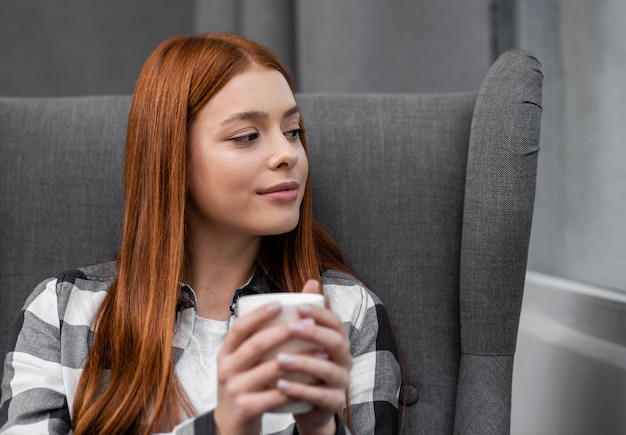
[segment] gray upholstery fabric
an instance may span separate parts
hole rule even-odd
[[[510,51],[493,66],[479,92],[440,94],[299,95],[309,144],[315,215],[346,250],[350,261],[365,282],[379,294],[388,307],[404,357],[407,379],[403,434],[508,433],[512,367],[532,212],[536,158],[539,136],[541,93],[540,65],[526,52]],[[0,343],[3,353],[10,341],[9,332],[20,305],[37,282],[62,270],[109,259],[115,255],[121,221],[123,147],[129,96],[52,99],[0,98]]]
[[[539,62],[529,55],[520,55],[517,51],[505,54],[491,67],[481,87],[475,107],[471,130],[465,191],[460,280],[461,360],[458,402],[455,424],[455,433],[470,434],[496,434],[509,432],[511,398],[510,396],[512,365],[516,342],[518,323],[521,307],[534,201],[543,78]],[[505,361],[504,369],[500,369],[501,374],[490,382],[464,382],[476,373],[485,373],[485,367],[493,367],[492,374],[496,374]],[[479,402],[478,397],[489,397],[492,406],[484,412],[472,412],[469,404]],[[489,421],[488,431],[483,420],[486,416]]]
[[[409,382],[415,387],[419,401],[406,409],[407,434],[432,433],[432,428],[438,428],[437,433],[449,433],[452,429],[460,352],[458,290],[464,189],[469,135],[475,94],[435,95],[356,95],[313,96],[300,100],[305,119],[311,164],[315,212],[317,217],[335,238],[339,240],[363,279],[380,295],[390,311],[405,358]]]
[[[3,356],[8,345],[13,322],[27,295],[37,282],[66,269],[114,258],[121,230],[123,157],[126,121],[130,99],[126,97],[91,97],[87,98],[34,99],[0,98],[0,299],[0,350]]]
[[[461,298],[462,350],[466,353],[493,355],[512,354],[515,348],[517,324],[500,324],[499,318],[519,316],[527,256],[526,246],[530,233],[534,200],[539,128],[541,114],[542,76],[539,64],[534,58],[514,56],[510,53],[504,55],[493,65],[481,87],[474,112],[469,148],[467,176],[465,192],[461,272]]]
[[[471,435],[494,434],[506,434],[510,432],[511,394],[513,363],[514,355],[490,356],[463,354],[461,358],[461,369],[459,373],[454,434]]]

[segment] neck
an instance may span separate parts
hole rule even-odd
[[[249,238],[231,238],[227,241],[223,238],[208,237],[189,233],[189,264],[188,271],[185,277],[185,282],[193,288],[198,302],[198,315],[202,317],[220,320],[227,320],[230,314],[230,304],[234,290],[245,284],[253,273],[261,241],[261,237]]]

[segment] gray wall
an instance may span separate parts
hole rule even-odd
[[[492,60],[493,36],[490,25],[492,0],[394,0],[393,4],[379,0],[177,0],[109,0],[105,2],[94,0],[1,0],[0,12],[0,96],[51,96],[131,93],[138,73],[149,52],[169,35],[213,31],[230,31],[250,36],[270,46],[290,67],[296,78],[299,90],[305,92],[371,92],[452,91],[477,89]]]
[[[198,0],[196,4],[195,29],[200,32],[213,31],[229,31],[250,36],[271,47],[289,66],[296,79],[299,90],[303,92],[428,92],[470,90],[477,89],[492,61],[494,46],[492,26],[492,0],[394,0],[393,4],[379,0],[239,0]]]
[[[297,60],[303,91],[347,92],[426,92],[472,90],[478,88],[491,62],[492,47],[489,0],[395,0],[391,2],[376,0],[303,0],[298,3],[298,40],[300,47]]]
[[[549,435],[626,434],[626,178],[626,7],[624,0],[516,0],[515,43],[536,53],[544,66],[544,106],[536,201],[528,267],[548,275],[530,273],[527,277],[514,370],[512,428],[513,435]]]
[[[542,62],[545,74],[544,107],[535,215],[529,263],[531,269],[626,292],[626,147],[626,8],[626,2],[618,0],[519,0],[518,45],[536,53]]]
[[[127,94],[132,92],[137,76],[146,57],[160,41],[170,35],[191,32],[194,1],[190,0],[134,0],[130,1],[120,0],[1,0],[0,5],[0,96],[61,96],[107,94]]]

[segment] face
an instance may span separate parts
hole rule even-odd
[[[253,67],[235,77],[201,109],[189,128],[189,148],[188,155],[189,175],[187,225],[189,232],[200,231],[209,236],[222,237],[234,236],[255,237],[279,234],[291,231],[297,225],[308,172],[308,162],[300,137],[300,114],[293,94],[285,78],[276,70]]]

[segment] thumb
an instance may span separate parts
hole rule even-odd
[[[309,279],[304,285],[302,289],[302,293],[307,293],[320,294],[322,293],[321,288],[320,282],[314,279]]]

